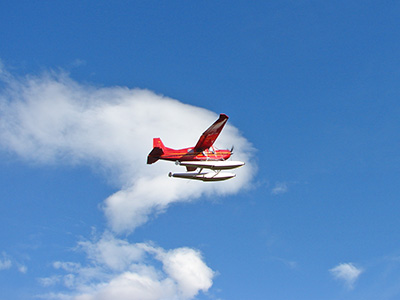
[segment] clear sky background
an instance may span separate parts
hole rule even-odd
[[[219,299],[223,300],[260,299],[400,299],[400,293],[400,133],[400,1],[19,1],[1,1],[0,9],[0,300],[17,299]],[[160,136],[168,147],[192,147],[201,134],[220,114],[225,112],[230,118],[216,145],[221,148],[235,146],[234,158],[247,161],[236,178],[222,183],[189,182],[168,178],[167,173],[178,167],[164,161],[148,167],[145,163],[154,137]]]

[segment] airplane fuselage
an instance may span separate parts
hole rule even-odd
[[[217,160],[215,161],[225,160],[229,159],[231,155],[231,151],[226,149],[227,150],[213,150],[215,151],[205,150],[200,152],[196,152],[193,148],[175,149],[167,148],[165,152],[158,158],[162,160],[173,161],[198,161]]]

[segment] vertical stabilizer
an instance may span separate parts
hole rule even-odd
[[[163,150],[164,153],[166,148],[160,138],[153,138],[153,148],[159,148]]]

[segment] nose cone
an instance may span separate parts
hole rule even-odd
[[[229,150],[228,152],[230,153],[224,155],[224,160],[226,160],[230,158],[232,154]]]

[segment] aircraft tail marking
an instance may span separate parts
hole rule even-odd
[[[153,148],[158,148],[162,149],[163,152],[166,152],[165,149],[166,151],[166,148],[160,138],[153,138]]]

